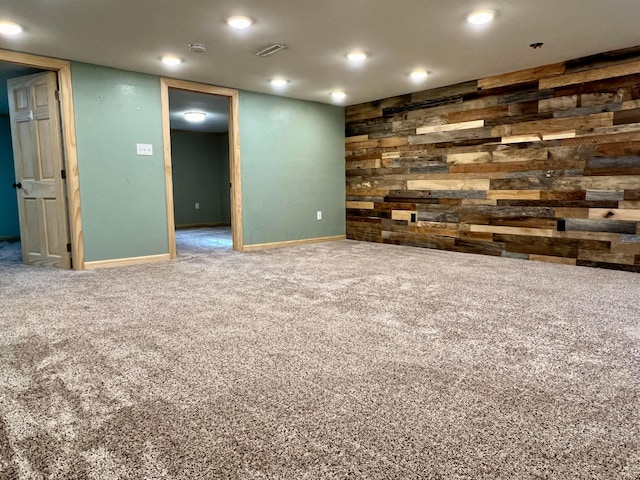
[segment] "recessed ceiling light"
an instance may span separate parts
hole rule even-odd
[[[332,93],[331,91],[331,96],[334,100],[339,101],[341,101],[345,99],[346,97],[346,93],[342,91],[333,91]]]
[[[248,17],[244,16],[232,16],[227,19],[227,24],[232,27],[238,29],[242,29],[246,28],[250,26],[254,23],[252,19]]]
[[[171,66],[180,65],[183,61],[181,58],[174,55],[168,54],[169,55],[164,55],[161,60],[164,64]]]
[[[282,87],[286,86],[289,82],[289,80],[282,78],[274,78],[270,81],[271,85],[272,85],[276,87]]]
[[[0,24],[0,34],[8,36],[14,36],[19,34],[24,30],[21,26],[13,22],[6,21],[2,21]]]
[[[367,58],[367,54],[365,52],[361,51],[352,51],[347,54],[347,58],[351,61],[354,62],[359,62],[363,61]]]
[[[202,122],[204,121],[206,117],[206,113],[197,111],[192,111],[184,113],[185,120],[195,123]]]
[[[415,70],[410,73],[410,78],[413,80],[420,81],[426,79],[429,74],[426,70]]]
[[[481,25],[486,24],[491,22],[495,17],[496,12],[493,10],[488,10],[484,9],[482,10],[478,10],[471,13],[467,16],[467,21],[472,24],[477,25]]]

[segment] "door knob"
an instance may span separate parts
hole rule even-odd
[[[22,184],[19,182],[17,183],[13,183],[13,185],[12,185],[14,189],[16,189],[14,188],[20,189],[22,188]]]

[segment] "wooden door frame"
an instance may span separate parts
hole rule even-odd
[[[171,258],[176,258],[175,227],[172,170],[169,95],[169,88],[184,90],[227,97],[229,101],[229,162],[231,186],[231,214],[233,249],[239,251],[243,251],[242,200],[240,140],[238,105],[239,94],[237,90],[192,82],[168,78],[161,78],[161,87],[164,157],[166,188],[166,201],[169,248]]]
[[[0,50],[0,62],[6,62],[57,72],[58,86],[60,93],[60,110],[62,133],[63,155],[66,174],[67,202],[67,216],[69,224],[73,266],[74,270],[84,270],[85,259],[81,212],[81,208],[75,123],[71,75],[71,66],[69,61],[4,50]]]

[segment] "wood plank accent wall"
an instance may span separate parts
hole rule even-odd
[[[584,266],[640,272],[640,46],[590,57],[346,107],[347,238],[353,239]]]

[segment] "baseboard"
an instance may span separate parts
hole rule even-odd
[[[223,226],[230,227],[231,225],[230,223],[220,222],[214,222],[212,223],[204,223],[190,224],[186,224],[176,225],[175,228],[178,229],[197,228],[214,227],[218,227]]]
[[[20,240],[20,237],[18,236],[0,236],[0,241],[11,241],[11,242]]]
[[[114,259],[97,261],[85,262],[85,269],[89,270],[93,269],[125,266],[138,265],[148,263],[170,260],[170,254],[166,254],[152,255],[148,256],[134,257]]]
[[[245,245],[242,247],[242,251],[247,252],[257,251],[261,250],[296,246],[301,245],[333,241],[345,240],[347,235],[337,235],[339,236],[322,237],[306,239],[259,244]]]

